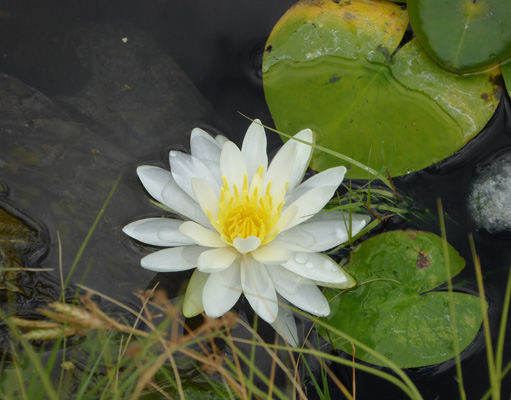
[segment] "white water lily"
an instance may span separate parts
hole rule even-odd
[[[313,134],[308,128],[299,132],[278,151],[269,166],[266,150],[266,134],[257,119],[248,129],[241,150],[232,142],[220,135],[215,138],[197,127],[191,135],[191,155],[176,151],[170,151],[170,171],[154,166],[142,166],[137,169],[138,176],[150,195],[185,219],[152,218],[136,221],[124,227],[123,231],[132,238],[151,245],[169,247],[148,255],[141,260],[142,267],[159,272],[181,271],[195,268],[184,299],[183,313],[187,318],[203,312],[210,317],[219,317],[231,309],[243,293],[254,310],[261,318],[269,323],[292,344],[297,344],[296,326],[292,314],[279,304],[284,299],[303,310],[317,316],[327,316],[330,312],[329,304],[316,284],[337,288],[349,288],[355,284],[355,280],[326,255],[320,253],[348,240],[347,226],[351,225],[351,235],[358,233],[367,222],[367,217],[353,214],[349,217],[338,211],[318,213],[332,197],[343,179],[346,169],[342,167],[332,168],[318,174],[301,183],[311,157]]]

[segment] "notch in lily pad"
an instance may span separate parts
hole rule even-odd
[[[359,340],[403,368],[421,367],[441,363],[455,357],[454,340],[458,340],[460,350],[464,349],[473,341],[483,323],[479,297],[460,292],[452,292],[454,307],[454,324],[450,309],[450,292],[435,290],[447,280],[446,263],[450,269],[450,273],[453,277],[463,270],[466,262],[453,247],[448,245],[448,262],[443,253],[443,239],[431,233],[416,231],[393,231],[380,234],[363,242],[355,249],[345,270],[356,278],[358,286],[341,294],[333,290],[326,291],[333,312],[325,320],[330,325]],[[351,343],[330,333],[321,326],[318,331],[337,348],[353,354]],[[384,364],[359,348],[354,354],[360,360],[378,365]]]

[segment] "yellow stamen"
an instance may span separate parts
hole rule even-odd
[[[245,174],[241,191],[235,184],[230,190],[226,177],[222,177],[223,185],[220,189],[219,210],[215,220],[209,211],[207,215],[215,229],[219,232],[226,243],[232,244],[237,237],[245,239],[251,236],[258,237],[264,245],[274,239],[278,232],[275,227],[280,217],[282,208],[284,204],[283,198],[280,194],[276,196],[280,201],[276,203],[271,193],[271,182],[267,184],[265,191],[262,185],[264,168],[262,164],[256,171],[249,188],[247,175]]]

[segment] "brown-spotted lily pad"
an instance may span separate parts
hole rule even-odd
[[[483,128],[493,114],[500,99],[500,88],[495,83],[491,72],[467,76],[461,76],[447,71],[431,60],[417,40],[413,40],[394,53],[404,34],[408,21],[406,12],[398,5],[385,2],[353,0],[316,0],[300,2],[288,11],[277,24],[268,40],[263,63],[264,88],[267,101],[277,128],[290,135],[308,126],[317,133],[317,144],[350,157],[378,171],[388,169],[393,177],[421,169],[440,161],[460,149]],[[367,172],[317,149],[312,158],[312,167],[320,171],[339,164],[349,167],[348,178],[372,178]]]
[[[412,231],[393,231],[378,235],[364,242],[355,249],[345,270],[356,278],[358,285],[353,289],[340,294],[332,290],[327,291],[332,311],[326,322],[366,344],[401,367],[418,367],[440,363],[454,357],[455,326],[460,350],[466,348],[473,340],[481,325],[482,316],[479,298],[465,293],[453,292],[454,316],[450,312],[450,294],[446,291],[433,290],[447,281],[446,260],[443,251],[443,239],[431,233]],[[448,245],[450,275],[455,276],[464,268],[465,262],[455,249]],[[352,354],[352,344],[320,328],[320,332],[327,338],[332,338],[335,347]],[[358,359],[380,365],[380,361],[360,349],[356,349],[355,355]]]

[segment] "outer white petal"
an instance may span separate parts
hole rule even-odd
[[[195,270],[192,275],[188,284],[185,294],[183,302],[183,314],[186,318],[190,318],[195,316],[203,312],[204,308],[202,298],[203,289],[207,281],[210,276],[210,274],[203,273],[197,270]]]
[[[186,236],[198,244],[207,247],[224,247],[229,246],[222,241],[218,232],[208,229],[194,222],[190,221],[186,221],[179,228],[182,234]]]
[[[219,208],[219,200],[213,188],[205,181],[199,178],[192,178],[192,187],[195,193],[195,197],[204,213],[209,210],[213,219],[216,219],[218,214]]]
[[[289,179],[289,186],[288,190],[293,190],[302,180],[304,176],[306,170],[309,164],[312,153],[313,135],[312,131],[309,129],[305,129],[296,134],[294,137],[298,139],[302,140],[311,144],[312,145],[308,145],[300,142],[296,142],[296,155],[295,162],[292,169],[291,175]],[[290,141],[294,141],[292,138]]]
[[[293,190],[289,190],[286,196],[286,203],[290,204],[306,193],[312,189],[316,187],[325,186],[333,187],[337,188],[341,184],[343,179],[346,172],[346,168],[342,166],[338,167],[331,168],[315,175],[310,178]]]
[[[314,253],[296,252],[287,262],[282,264],[283,267],[294,273],[302,276],[318,283],[324,286],[334,286],[338,288],[348,288],[352,287],[356,284],[355,280],[330,258],[323,254]]]
[[[268,265],[279,265],[289,260],[291,253],[289,250],[273,246],[273,240],[269,245],[265,245],[260,247],[251,253],[255,260],[263,264]]]
[[[141,267],[158,272],[173,272],[182,271],[194,268],[197,266],[198,259],[201,253],[208,249],[201,246],[193,246],[175,247],[157,251],[148,255],[141,259]]]
[[[276,266],[272,268],[268,268],[268,272],[272,278],[275,288],[280,295],[295,306],[314,315],[321,316],[327,316],[330,312],[330,308],[328,302],[316,285],[312,281],[308,279],[293,273],[280,266]]]
[[[251,252],[255,250],[260,246],[261,242],[261,241],[258,237],[252,236],[247,237],[249,238],[237,238],[233,241],[233,245],[238,252],[242,254],[245,254]]]
[[[241,192],[243,185],[244,177],[247,173],[247,171],[244,158],[239,148],[232,142],[228,142],[223,145],[220,161],[220,166],[223,177],[224,175],[232,191],[235,184],[239,192]]]
[[[298,347],[298,334],[295,319],[293,313],[288,309],[284,306],[280,305],[279,307],[278,314],[276,321],[271,324],[274,329],[279,333],[279,335],[286,339],[287,342],[294,347]],[[284,301],[279,295],[278,298],[279,303],[282,303]]]
[[[219,160],[216,162],[207,160],[203,160],[204,165],[209,169],[211,173],[216,179],[219,185],[221,185],[221,177],[222,173],[221,172]]]
[[[228,247],[217,248],[205,251],[199,257],[197,265],[198,270],[205,273],[217,273],[230,267],[234,262],[239,255],[232,247],[228,246]]]
[[[125,234],[137,240],[151,245],[168,247],[173,246],[178,246],[194,244],[195,243],[185,236],[179,231],[179,227],[184,221],[165,218],[149,218],[136,221],[129,224],[122,229]]]
[[[141,166],[137,168],[137,173],[143,185],[151,196],[161,203],[165,205],[178,214],[207,226],[211,225],[201,209],[196,201],[189,196],[178,186],[170,172],[161,168],[153,166]]]
[[[350,214],[337,211],[318,213],[305,222],[298,225],[279,234],[272,242],[272,246],[283,248],[296,251],[317,252],[321,252],[342,244],[348,240],[347,228],[350,222]],[[356,235],[366,224],[371,219],[367,216],[358,214],[351,214],[351,236]]]
[[[219,164],[221,149],[221,145],[209,134],[203,130],[199,128],[194,128],[191,134],[190,141],[191,155],[203,161],[212,161]]]
[[[278,313],[277,295],[272,281],[265,266],[257,262],[251,257],[245,257],[241,262],[241,282],[243,291],[245,296],[256,313],[266,322],[271,323],[276,320]]]
[[[240,277],[240,264],[235,264],[223,271],[211,274],[204,287],[202,294],[202,300],[206,314],[210,317],[214,318],[222,316],[234,306],[238,300],[242,292]]]
[[[161,203],[165,203],[164,202],[162,195],[163,190],[169,183],[173,182],[173,178],[170,172],[162,168],[154,166],[144,165],[137,168],[137,173],[142,184],[149,194],[155,199]]]
[[[215,138],[215,142],[216,140],[221,147],[226,143],[230,140],[226,137],[222,135],[217,135]]]
[[[200,178],[204,180],[213,187],[218,196],[219,192],[220,186],[220,177],[215,177],[207,165],[197,158],[187,154],[177,151],[171,151],[169,154],[169,158],[172,176],[176,182],[189,197],[194,197],[193,189],[191,184],[192,178]]]
[[[267,140],[264,128],[261,124],[260,120],[255,119],[249,127],[244,138],[241,150],[245,160],[248,177],[248,182],[250,182],[259,166],[263,165],[265,173],[268,165],[267,150]]]

